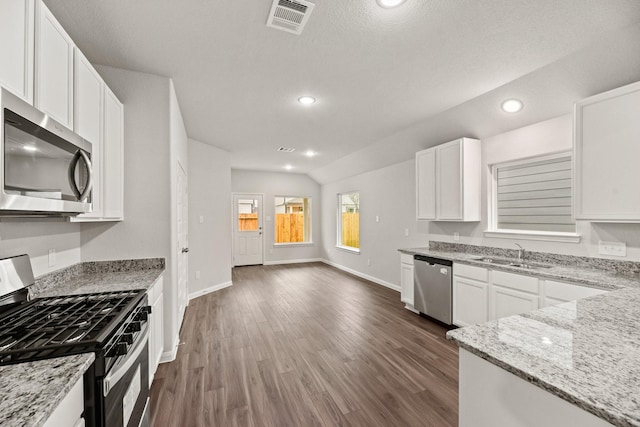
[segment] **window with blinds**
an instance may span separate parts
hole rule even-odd
[[[572,163],[570,154],[541,160],[534,159],[525,163],[502,165],[495,165],[493,171],[496,182],[495,207],[495,223],[497,229],[509,231],[513,230],[543,232],[557,232],[576,233],[576,225],[572,213]]]

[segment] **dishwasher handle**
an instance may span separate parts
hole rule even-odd
[[[418,261],[425,262],[429,263],[431,265],[435,265],[452,267],[453,263],[451,260],[441,259],[423,255],[416,255],[418,254],[414,255],[414,261]]]

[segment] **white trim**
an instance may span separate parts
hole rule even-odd
[[[326,259],[322,259],[321,261],[326,264],[361,278],[365,279],[374,283],[388,288],[401,293],[401,286],[374,277],[341,265]]]
[[[419,311],[414,308],[413,305],[410,304],[405,302],[405,309],[406,309],[414,313],[419,314]]]
[[[336,249],[356,254],[360,254],[360,250],[361,249],[352,247],[340,245],[336,245]]]
[[[195,298],[229,287],[232,286],[232,282],[228,281],[220,284],[214,285],[198,291],[194,292],[188,294],[188,300],[190,301]]]
[[[541,232],[537,233],[533,232],[514,231],[487,230],[483,232],[485,237],[494,238],[500,238],[543,241],[561,242],[570,243],[580,243],[582,235],[570,233],[563,233]]]
[[[171,348],[171,350],[165,351],[162,354],[160,358],[160,362],[158,363],[165,363],[173,361],[176,359],[179,343],[179,336],[176,336],[174,340],[174,344]]]
[[[298,242],[278,243],[274,243],[273,246],[274,248],[283,247],[298,247],[303,246],[301,247],[308,246],[315,246],[315,243],[311,241],[307,242]]]
[[[267,261],[262,265],[276,265],[293,264],[304,263],[319,262],[323,262],[324,260],[320,258],[313,258],[309,259],[305,259],[283,260]]]

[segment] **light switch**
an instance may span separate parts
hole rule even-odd
[[[626,257],[626,242],[613,242],[599,241],[599,254],[602,255],[617,256],[622,257]]]
[[[204,223],[204,216],[200,215],[202,216],[199,216],[199,222],[200,224]]]
[[[380,220],[379,216],[376,215],[375,220],[377,224],[378,222],[379,224]]]

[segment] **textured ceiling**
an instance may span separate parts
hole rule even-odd
[[[47,0],[49,6],[91,62],[173,78],[189,137],[231,151],[232,168],[282,171],[286,163],[294,165],[293,172],[308,173],[321,183],[349,173],[349,164],[357,163],[361,153],[374,156],[369,167],[378,167],[388,159],[403,161],[421,138],[427,146],[446,141],[429,137],[486,136],[570,110],[572,102],[597,87],[606,86],[609,74],[615,82],[640,76],[631,46],[638,47],[638,33],[627,30],[640,22],[640,1],[632,0],[408,0],[397,9],[381,9],[374,0],[319,0],[303,33],[298,36],[265,27],[271,4],[269,0],[234,1],[230,0]],[[534,99],[515,120],[496,113],[495,106],[502,94]],[[618,49],[613,53],[632,52],[628,63],[615,56],[612,64],[599,64],[593,52],[610,53],[603,39]],[[297,98],[305,93],[315,96],[319,101],[309,108],[298,105]],[[384,156],[409,133],[411,143],[396,155]],[[301,153],[309,148],[320,153],[310,160]],[[475,118],[476,129],[455,119]],[[277,153],[280,146],[297,148],[295,153]],[[620,43],[611,36],[622,34]],[[576,80],[566,72],[578,73]]]

